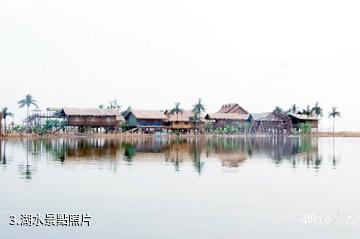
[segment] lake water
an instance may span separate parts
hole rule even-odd
[[[167,239],[202,238],[209,239],[234,238],[360,238],[360,161],[358,151],[360,138],[274,138],[184,139],[172,140],[157,138],[138,140],[128,140],[96,138],[80,139],[10,140],[1,142],[0,179],[0,238],[119,238],[132,239],[163,238]],[[21,216],[31,215],[51,219],[51,214],[87,214],[91,217],[89,226],[28,226],[10,225],[12,214],[18,223]]]

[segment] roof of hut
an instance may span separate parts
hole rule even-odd
[[[173,114],[171,116],[170,111],[172,110],[167,110],[166,109],[165,114],[168,115],[168,121],[184,121],[182,122],[190,121],[194,116],[194,112],[193,114],[192,110],[183,110],[183,112],[178,114],[179,115]],[[201,119],[203,120],[205,117],[205,115],[201,114]]]
[[[300,114],[298,113],[296,114],[292,113],[288,113],[289,116],[296,118],[300,120],[318,120],[318,118],[312,116],[308,116],[304,114]]]
[[[125,117],[131,113],[138,119],[159,119],[163,120],[167,119],[166,115],[162,111],[158,110],[130,110],[123,116]]]
[[[65,107],[67,108],[62,108],[59,114],[65,116],[92,116],[101,117],[112,116],[116,116],[116,119],[119,120],[123,121],[124,120],[119,111],[118,111],[114,109],[109,109],[89,108],[73,108]]]
[[[208,119],[220,119],[237,120],[247,120],[249,118],[249,114],[245,114],[231,113],[218,113],[220,112],[216,113],[207,114],[205,118]]]
[[[228,103],[230,104],[226,104],[222,105],[221,109],[217,112],[220,113],[233,113],[244,114],[248,114],[248,112],[238,104],[236,103]]]

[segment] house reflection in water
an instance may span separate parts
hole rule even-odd
[[[45,145],[47,152],[51,154],[54,158],[63,162],[66,160],[82,160],[107,159],[116,159],[117,153],[121,148],[118,140],[109,140],[104,138],[82,139],[78,139],[74,138],[72,139],[54,139],[46,141]]]
[[[44,141],[47,152],[51,154],[55,160],[60,160],[60,162],[82,160],[110,160],[116,163],[120,160],[124,160],[129,164],[136,162],[163,162],[172,163],[177,171],[180,170],[182,164],[186,162],[192,162],[197,172],[201,173],[206,162],[209,158],[221,160],[221,167],[238,167],[249,160],[261,160],[265,158],[271,158],[276,165],[286,162],[290,162],[295,168],[298,163],[304,162],[310,167],[319,168],[322,162],[322,159],[318,152],[318,139],[314,138],[288,137],[267,137],[219,138],[221,137],[207,138],[203,137],[197,138],[179,138],[175,139],[165,138],[154,138],[128,139],[86,138],[82,139],[54,139]]]

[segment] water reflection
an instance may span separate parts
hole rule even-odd
[[[32,167],[29,163],[29,153],[31,153],[35,155],[40,149],[40,148],[36,146],[39,146],[39,142],[27,139],[25,139],[26,145],[25,151],[26,149],[26,164],[24,165],[22,164],[18,165],[18,170],[20,178],[27,179],[25,180],[30,180],[32,179],[33,171]]]
[[[0,138],[0,152],[1,160],[1,164],[5,165],[7,164],[6,155],[7,157],[6,150],[6,141],[2,141]]]
[[[26,164],[22,164],[18,165],[20,176],[27,179],[31,179],[36,168],[36,164],[44,158],[53,162],[57,161],[62,164],[77,162],[85,162],[92,161],[97,163],[101,162],[112,165],[115,171],[117,165],[123,163],[130,165],[139,162],[164,162],[173,165],[175,171],[180,171],[183,164],[190,161],[195,171],[200,175],[204,171],[208,159],[215,159],[219,160],[222,167],[229,168],[236,168],[251,160],[270,160],[277,166],[286,163],[295,168],[300,164],[306,165],[306,167],[320,170],[323,164],[323,156],[319,153],[318,138],[288,137],[265,137],[261,138],[249,137],[243,138],[179,138],[175,139],[161,138],[123,139],[91,138],[70,138],[31,140],[23,140],[11,141],[11,144],[18,144],[25,149],[26,155]],[[2,141],[0,149],[1,161],[3,165],[7,165],[6,141]],[[338,160],[335,156],[335,140],[333,144],[332,166],[335,167]]]

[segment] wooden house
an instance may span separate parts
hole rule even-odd
[[[129,128],[137,128],[150,129],[154,129],[158,128],[161,129],[166,128],[165,124],[164,124],[167,119],[167,116],[162,111],[150,110],[130,110],[126,112],[125,111],[124,117]]]
[[[205,119],[213,122],[213,127],[216,128],[220,128],[225,126],[226,125],[237,125],[243,128],[248,128],[250,124],[249,121],[249,113],[237,103],[231,103],[227,104],[224,104],[218,112],[206,115]]]
[[[250,128],[250,133],[270,135],[287,135],[291,134],[293,129],[293,125],[290,116],[286,113],[280,112],[282,113],[271,112],[267,112],[269,113],[254,113],[250,114],[251,127]]]
[[[220,128],[225,126],[226,125],[235,125],[237,124],[245,128],[248,125],[249,121],[249,116],[248,114],[228,113],[222,113],[216,112],[218,113],[207,114],[205,117],[205,119],[213,122],[213,127],[216,128]]]
[[[295,130],[299,130],[301,122],[302,123],[306,123],[310,125],[312,129],[316,129],[317,131],[319,122],[318,118],[310,116],[304,115],[306,114],[294,113],[288,113],[289,117],[290,116],[293,126],[293,127]]]
[[[251,122],[250,133],[261,133],[263,130],[263,122],[267,121],[268,117],[270,116],[272,112],[265,112],[263,113],[251,113],[249,117],[249,121]]]
[[[179,115],[174,114],[170,114],[170,110],[167,110],[164,112],[167,117],[167,119],[165,122],[166,125],[169,129],[174,130],[188,131],[198,128],[195,124],[194,117],[194,113],[190,110],[183,110],[183,112],[178,114]],[[201,115],[200,118],[200,125],[204,127],[205,119],[205,115]]]
[[[174,114],[170,114],[170,110],[166,110],[165,113],[165,114],[167,117],[166,121],[166,125],[171,129],[176,130],[190,130],[194,128],[194,123],[192,119],[194,116],[193,112],[190,110],[183,110],[183,112],[178,114],[179,115]]]
[[[66,126],[90,127],[102,127],[106,128],[119,127],[124,120],[119,111],[112,109],[85,108],[63,108],[56,114],[57,116],[65,119]]]

